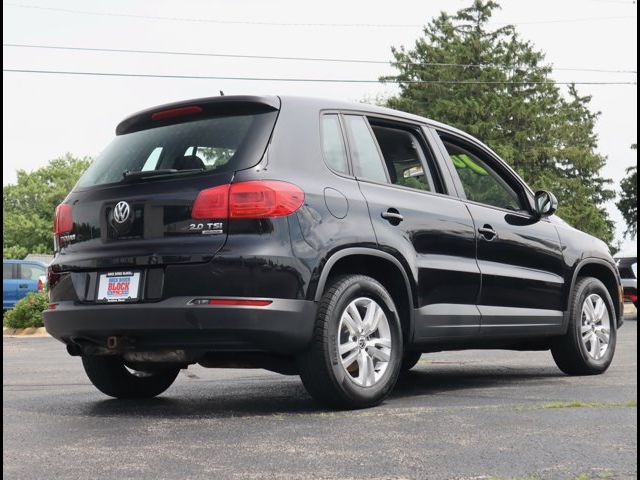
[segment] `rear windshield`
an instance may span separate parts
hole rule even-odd
[[[121,182],[132,173],[159,170],[166,171],[166,175],[154,176],[138,176],[146,181],[180,175],[227,171],[248,168],[258,163],[265,148],[275,120],[276,112],[254,114],[218,116],[190,122],[167,125],[117,136],[94,161],[77,183],[76,188],[81,188]]]

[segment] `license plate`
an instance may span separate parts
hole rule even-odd
[[[99,284],[97,297],[97,301],[106,302],[125,302],[136,301],[138,298],[140,276],[140,272],[122,271],[124,272],[113,272],[99,275]]]

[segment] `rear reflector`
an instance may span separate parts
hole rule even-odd
[[[59,234],[69,232],[73,229],[73,222],[72,209],[71,205],[65,204],[61,204],[56,207],[55,211],[54,220],[54,233]]]
[[[209,299],[208,302],[209,305],[232,306],[251,306],[262,307],[270,305],[273,301],[265,300],[255,300],[233,299]]]
[[[204,305],[227,306],[247,306],[264,307],[272,304],[273,302],[269,300],[241,299],[221,298],[217,298],[213,299],[209,298],[199,298],[188,302],[193,305]]]
[[[202,108],[198,106],[189,106],[185,107],[177,108],[156,112],[151,115],[152,120],[156,121],[185,116],[201,113],[202,112]]]
[[[58,304],[54,303],[50,303],[49,305],[48,303],[48,309],[51,310],[55,310],[57,308]]]
[[[628,294],[624,295],[624,298],[632,302],[632,303],[636,303],[637,301],[637,294]]]
[[[305,196],[303,191],[298,187],[289,183],[278,181],[248,181],[206,189],[199,193],[192,208],[192,219],[220,219],[224,218],[251,219],[269,218],[289,215],[297,210],[303,205]]]

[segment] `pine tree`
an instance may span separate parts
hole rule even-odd
[[[605,203],[616,195],[609,187],[610,182],[599,174],[607,159],[597,152],[597,136],[593,130],[599,114],[588,109],[591,97],[580,95],[572,84],[564,96],[551,77],[552,66],[545,62],[544,54],[519,36],[514,26],[505,26],[492,30],[488,25],[493,13],[500,6],[494,1],[475,0],[472,6],[461,10],[452,16],[442,13],[428,24],[412,49],[393,48],[394,64],[399,72],[396,76],[380,79],[398,81],[400,88],[399,94],[386,100],[389,107],[425,116],[457,127],[484,141],[506,161],[535,189],[545,189],[555,192],[560,202],[559,215],[573,226],[596,236],[610,244],[614,235],[614,226],[605,209]]]

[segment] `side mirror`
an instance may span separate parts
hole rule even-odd
[[[537,214],[541,217],[547,217],[555,214],[558,208],[558,201],[554,194],[550,192],[546,191],[539,191],[535,193],[535,210]]]

